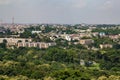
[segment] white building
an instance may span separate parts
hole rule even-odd
[[[85,65],[85,61],[81,59],[80,61],[80,65],[83,66]]]
[[[66,35],[65,38],[67,41],[71,41],[71,37],[68,35]]]
[[[38,34],[42,32],[40,31],[32,31],[32,35],[33,34],[37,33]]]

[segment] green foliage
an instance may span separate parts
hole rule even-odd
[[[76,53],[72,50],[66,50],[59,48],[61,49],[56,48],[52,48],[48,50],[44,57],[46,60],[53,61],[64,62],[68,62],[69,63],[73,62],[73,57],[77,56],[76,55]]]
[[[98,29],[94,29],[93,32],[105,32],[107,34],[114,34],[112,35],[120,34],[120,29],[106,29],[96,28]]]
[[[5,49],[6,47],[6,43],[0,43],[0,48],[1,48]]]
[[[110,49],[112,50],[104,50],[104,54],[102,54],[103,50],[101,51],[94,51],[83,49],[73,49],[75,48],[65,49],[56,47],[53,47],[43,50],[35,48],[21,48],[10,50],[11,49],[6,49],[6,50],[1,48],[0,51],[0,74],[2,77],[0,76],[0,79],[16,78],[20,79],[25,78],[26,80],[29,79],[44,79],[63,80],[87,80],[96,79],[100,77],[101,76],[108,76],[112,75],[119,76],[120,74],[120,70],[119,66],[120,60],[119,53],[120,55],[120,50]],[[80,61],[82,58],[87,64],[89,61],[94,62],[94,64],[92,64],[88,66],[86,65],[80,66]],[[92,68],[94,67],[99,67],[97,68]],[[95,63],[96,62],[96,65]]]
[[[113,40],[109,39],[111,38],[101,37],[103,38],[93,38],[94,41],[93,45],[98,48],[100,44],[114,44]]]
[[[82,72],[78,70],[61,70],[57,71],[51,74],[51,76],[57,80],[90,80],[91,78],[90,74],[86,73],[87,72]]]
[[[58,46],[67,47],[68,45],[68,41],[64,39],[60,39],[62,38],[58,39],[55,41],[57,45]]]
[[[30,31],[25,31],[25,32],[20,34],[20,37],[23,38],[28,38],[32,35]]]

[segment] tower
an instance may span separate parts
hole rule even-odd
[[[14,25],[14,16],[12,19],[12,25]]]
[[[0,23],[0,27],[2,25],[3,21],[1,18]]]

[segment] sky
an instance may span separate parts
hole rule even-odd
[[[93,24],[119,24],[120,22],[120,5],[120,0],[0,0],[0,21],[4,23],[12,23],[12,19],[14,16],[14,22],[17,23],[52,23],[69,24],[78,24],[82,23]]]

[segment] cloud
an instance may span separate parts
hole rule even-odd
[[[83,8],[87,6],[87,4],[86,0],[73,0],[73,7],[78,8]]]
[[[14,1],[16,0],[0,0],[0,5],[7,5],[13,2]]]
[[[113,2],[110,0],[108,1],[107,1],[104,3],[102,8],[105,9],[111,9],[113,6]]]
[[[45,22],[62,23],[79,23],[83,22],[88,23],[118,23],[120,20],[120,8],[119,10],[120,4],[119,6],[120,0],[0,0],[0,18],[8,17],[12,18],[10,17],[14,16],[16,21],[15,22],[35,22]],[[10,22],[10,20],[6,20],[6,22]]]
[[[120,1],[118,0],[106,0],[100,7],[100,9],[105,10],[109,10],[119,7],[119,5]]]

